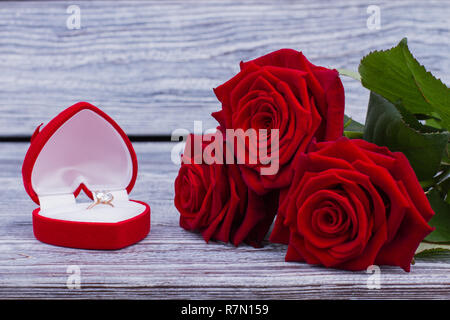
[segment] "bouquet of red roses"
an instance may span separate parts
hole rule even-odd
[[[270,230],[269,242],[287,244],[286,261],[297,261],[350,270],[362,270],[373,264],[399,266],[407,272],[419,245],[424,239],[433,243],[450,243],[449,224],[450,161],[447,151],[450,122],[449,89],[424,69],[411,55],[405,39],[388,51],[373,52],[361,60],[359,73],[329,69],[311,64],[301,52],[289,49],[282,49],[248,62],[241,62],[239,74],[213,90],[223,107],[212,115],[219,123],[216,133],[205,135],[190,135],[187,141],[180,170],[175,182],[175,205],[180,213],[180,226],[187,230],[201,233],[205,241],[214,240],[236,244],[244,242],[259,248]],[[344,115],[344,90],[339,75],[350,76],[360,81],[371,93],[365,125],[359,124]]]

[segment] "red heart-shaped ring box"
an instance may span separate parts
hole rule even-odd
[[[31,140],[31,144],[24,160],[22,171],[25,189],[29,195],[40,207],[33,211],[33,228],[36,239],[46,243],[68,247],[90,249],[119,249],[142,240],[150,231],[150,206],[143,202],[129,199],[128,195],[135,183],[137,175],[137,158],[131,143],[127,136],[114,120],[95,106],[85,102],[80,102],[66,109],[47,124],[41,131],[37,129]],[[76,198],[82,189],[92,200],[94,191],[104,191],[113,195],[112,206],[101,203],[88,210],[90,203],[77,203]]]

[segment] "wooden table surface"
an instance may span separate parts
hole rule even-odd
[[[209,114],[220,107],[211,89],[229,79],[238,69],[238,63],[283,47],[301,50],[314,63],[330,67],[356,70],[361,57],[373,50],[390,48],[407,35],[411,50],[421,63],[446,83],[450,82],[449,1],[376,1],[381,9],[381,30],[369,30],[366,26],[368,1],[253,1],[186,1],[163,2],[131,1],[77,1],[81,11],[81,30],[69,30],[66,26],[67,8],[73,2],[0,2],[0,178],[0,298],[138,298],[168,299],[175,298],[290,299],[322,298],[335,299],[382,298],[450,298],[450,254],[418,259],[409,274],[395,267],[381,267],[380,289],[369,289],[367,284],[372,274],[364,272],[349,272],[284,261],[285,246],[268,244],[260,250],[244,245],[237,248],[217,243],[206,244],[199,235],[187,232],[178,226],[178,214],[173,204],[173,183],[179,168],[170,159],[173,142],[134,142],[139,162],[138,180],[130,198],[148,202],[152,210],[152,224],[149,236],[137,244],[118,251],[81,250],[52,246],[39,242],[33,237],[31,215],[35,205],[23,189],[20,168],[29,143],[11,142],[29,136],[38,124],[49,120],[65,108],[80,100],[92,102],[109,114],[131,135],[140,135],[149,140],[169,136],[177,128],[193,130],[193,120],[202,120],[204,129],[217,126]],[[343,79],[346,91],[347,113],[363,122],[369,93],[352,79]],[[67,282],[71,275],[71,265],[80,269],[80,289],[68,289]]]

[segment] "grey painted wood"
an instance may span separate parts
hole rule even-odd
[[[137,183],[132,193],[132,198],[147,201],[152,207],[152,228],[149,236],[138,244],[116,251],[79,250],[48,245],[35,240],[32,233],[31,212],[35,205],[28,197],[22,186],[20,168],[28,144],[1,143],[0,151],[0,298],[126,298],[141,299],[145,298],[162,299],[186,298],[259,299],[295,299],[320,298],[337,299],[350,298],[383,299],[450,298],[450,255],[443,255],[430,259],[417,260],[410,273],[405,273],[400,268],[381,267],[381,289],[367,289],[367,282],[370,275],[365,272],[350,272],[311,266],[305,264],[284,262],[285,245],[268,244],[260,250],[244,245],[237,248],[217,243],[206,244],[199,235],[187,232],[178,226],[178,214],[173,205],[173,182],[179,167],[171,163],[169,154],[174,144],[164,143],[134,143],[140,163],[140,170]],[[81,289],[68,289],[66,284],[68,277],[67,268],[72,265],[80,266]]]
[[[193,120],[204,120],[204,128],[216,127],[216,122],[208,115],[220,107],[211,89],[237,73],[239,60],[248,60],[284,47],[300,50],[314,63],[329,67],[356,70],[360,59],[372,50],[390,48],[407,35],[413,53],[430,71],[449,84],[449,37],[448,18],[450,11],[449,1],[418,1],[411,0],[389,1],[375,1],[381,7],[381,30],[369,30],[366,25],[368,16],[366,9],[374,1],[258,1],[187,1],[156,2],[150,1],[86,1],[75,2],[81,7],[81,30],[70,30],[66,28],[67,8],[74,1],[22,2],[0,2],[0,135],[30,135],[39,123],[48,121],[60,111],[78,101],[88,101],[101,107],[122,125],[128,134],[169,134],[176,128],[193,129]],[[347,98],[347,112],[357,120],[364,121],[368,92],[352,79],[343,79]]]

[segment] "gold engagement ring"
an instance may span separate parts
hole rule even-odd
[[[108,205],[112,207],[114,207],[114,205],[110,202],[112,202],[114,198],[112,194],[108,192],[102,191],[95,191],[93,192],[93,196],[94,202],[86,209],[91,209],[96,206],[100,204],[103,204]]]

